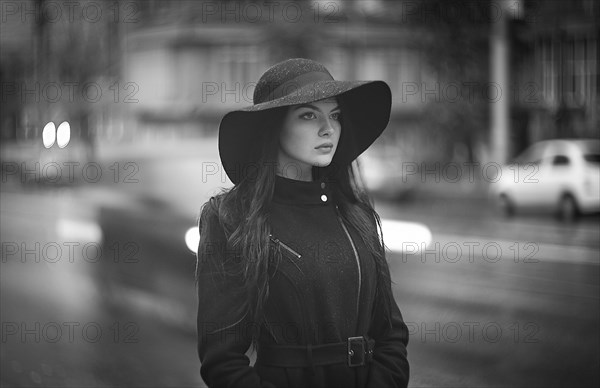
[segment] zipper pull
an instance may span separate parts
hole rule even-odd
[[[302,257],[302,255],[297,252],[287,245],[277,238],[272,236],[272,234],[269,234],[270,239],[276,244],[277,244],[282,247],[297,258],[297,259],[301,259]]]
[[[302,255],[298,253],[290,247],[282,242],[283,241],[278,240],[278,243],[285,249],[293,255],[298,259],[302,259]]]

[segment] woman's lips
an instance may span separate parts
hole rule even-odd
[[[324,143],[314,148],[318,149],[325,148],[329,148],[329,149],[333,148],[333,144],[329,142],[330,143]]]
[[[323,153],[328,153],[332,151],[333,147],[333,145],[332,144],[328,144],[326,145],[321,145],[317,147],[315,147],[317,150]]]

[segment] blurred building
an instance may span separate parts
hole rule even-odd
[[[511,73],[514,77],[512,134],[517,151],[536,141],[555,138],[600,138],[600,85],[599,58],[600,4],[593,0],[581,0],[563,1],[551,0],[549,1],[527,1],[525,19],[513,25],[513,67]]]
[[[227,111],[251,104],[255,84],[263,72],[274,63],[290,57],[308,57],[324,63],[336,79],[383,79],[389,83],[394,97],[391,123],[387,133],[393,136],[402,128],[402,132],[417,131],[425,105],[417,92],[408,96],[404,89],[408,83],[418,85],[432,78],[425,65],[422,44],[433,36],[426,29],[400,22],[402,2],[379,1],[361,2],[333,1],[297,1],[257,2],[226,1],[218,3],[179,1],[158,1],[141,2],[142,20],[126,37],[123,79],[139,86],[139,102],[130,107],[138,129],[148,136],[192,136],[200,134],[216,134],[220,118]]]
[[[1,129],[2,139],[26,139],[39,136],[46,121],[69,118],[72,129],[92,142],[119,143],[167,138],[177,139],[215,134],[224,111],[252,104],[253,85],[268,66],[289,57],[308,57],[324,63],[336,79],[384,79],[392,88],[393,106],[391,121],[382,140],[401,147],[408,161],[450,161],[460,149],[472,149],[479,145],[489,146],[489,99],[485,99],[485,88],[490,79],[488,57],[490,27],[482,13],[494,2],[446,2],[439,0],[390,0],[344,1],[340,0],[226,1],[151,0],[126,2],[92,1],[75,2],[74,18],[68,18],[62,2],[25,0],[3,3],[1,79],[3,87]],[[598,52],[599,4],[593,0],[559,1],[522,1],[524,13],[510,28],[512,95],[510,130],[512,155],[534,141],[548,137],[599,137],[598,90]],[[55,83],[62,86],[63,97],[54,102],[43,87]],[[453,93],[473,93],[479,97],[473,101],[460,95],[457,102]],[[102,97],[97,99],[88,93],[100,90]],[[465,14],[452,18],[457,9]],[[72,90],[76,98],[66,98]],[[68,84],[77,83],[74,90]]]

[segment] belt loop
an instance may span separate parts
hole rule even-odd
[[[311,368],[311,371],[314,376],[315,372],[315,366],[313,361],[312,344],[308,343],[306,348],[307,350],[307,359],[309,364]]]

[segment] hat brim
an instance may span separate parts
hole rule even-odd
[[[391,110],[391,90],[384,81],[332,81],[319,81],[306,85],[283,97],[229,112],[222,118],[219,128],[219,153],[222,164],[230,180],[237,185],[243,178],[244,170],[243,166],[256,162],[260,156],[259,139],[265,123],[272,109],[311,102],[338,96],[343,102],[343,127],[342,136],[334,157],[338,163],[349,164],[370,146],[381,134],[388,124]]]

